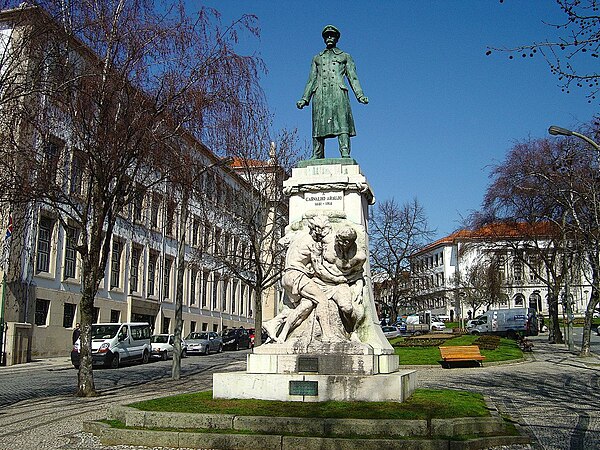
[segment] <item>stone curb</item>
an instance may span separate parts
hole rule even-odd
[[[368,436],[384,435],[392,437],[409,436],[428,436],[429,432],[426,420],[391,420],[302,418],[294,417],[269,417],[266,421],[264,416],[239,416],[220,414],[169,413],[142,411],[126,406],[111,406],[108,412],[108,418],[119,420],[132,427],[141,427],[193,429],[251,431],[256,433],[337,436],[359,435]],[[442,426],[436,423],[436,429]],[[502,422],[499,417],[497,421]],[[356,431],[361,429],[362,433]]]
[[[200,433],[188,432],[115,429],[106,424],[97,422],[84,422],[83,431],[92,433],[100,438],[101,443],[105,445],[137,445],[155,447],[188,448],[218,448],[222,449],[259,448],[263,450],[296,450],[300,448],[304,450],[354,450],[358,448],[362,450],[413,450],[458,450],[462,449],[473,450],[481,450],[496,446],[531,443],[528,436],[494,436],[458,441],[452,441],[444,439],[360,439],[308,437],[254,434],[253,435],[233,434]]]
[[[223,449],[256,448],[267,450],[282,450],[282,437],[271,435],[257,435],[202,433],[171,431],[134,430],[113,428],[106,424],[98,422],[84,422],[83,431],[91,433],[99,437],[102,444],[107,445],[127,445],[176,448],[216,448]]]
[[[26,363],[4,366],[0,365],[0,372],[7,373],[16,373],[25,371],[29,371],[33,368],[43,368],[49,371],[53,371],[73,369],[74,370],[73,366],[69,358],[63,357],[52,357],[50,358],[35,359]]]
[[[493,446],[529,443],[531,439],[527,435],[513,436],[494,435],[505,431],[505,424],[495,408],[490,408],[491,417],[477,418],[433,419],[430,424],[423,420],[320,419],[275,417],[243,416],[212,414],[168,413],[142,411],[126,406],[114,406],[109,409],[109,418],[120,420],[128,426],[143,428],[147,427],[187,429],[191,431],[173,431],[118,429],[101,422],[85,422],[83,430],[98,435],[103,444],[110,445],[120,444],[171,447],[194,447],[231,449],[252,447],[264,449],[293,450],[300,448],[308,450],[340,450],[361,448],[361,450],[402,449],[421,449],[426,450],[449,449],[485,449]],[[481,434],[486,436],[474,439],[454,441],[447,437],[468,435]],[[234,430],[238,433],[227,433],[226,430]],[[374,438],[370,436],[385,436],[385,438]],[[223,430],[222,434],[210,431]],[[203,428],[203,432],[193,431]],[[250,431],[254,434],[242,434]]]
[[[533,360],[533,354],[524,354],[523,358],[512,359],[508,360],[496,361],[492,361],[488,362],[484,361],[482,365],[478,367],[468,367],[474,369],[483,369],[487,367],[491,367],[501,365],[519,364],[528,361]],[[446,370],[450,370],[453,368],[447,369],[442,367],[440,361],[440,364],[430,365],[416,365],[400,364],[398,369],[408,369],[429,368],[438,368]]]

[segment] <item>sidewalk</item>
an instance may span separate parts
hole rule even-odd
[[[73,367],[69,356],[60,356],[60,357],[36,358],[30,362],[8,366],[0,366],[0,373],[6,373],[26,371],[30,370],[33,368],[44,368],[49,371],[69,369]]]
[[[583,360],[589,360],[594,363],[600,363],[600,352],[597,352],[597,347],[595,343],[591,348],[591,356],[588,358],[579,357],[579,353],[581,349],[581,341],[580,337],[574,340],[574,351],[569,351],[567,343],[559,344],[555,344],[548,342],[548,332],[544,332],[534,336],[528,336],[526,339],[530,341],[534,344],[533,350],[534,354],[536,350],[540,351],[561,354],[574,359],[579,358]],[[596,333],[592,331],[591,339],[594,343],[596,339]]]

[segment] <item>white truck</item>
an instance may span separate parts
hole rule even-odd
[[[445,330],[445,324],[432,317],[431,313],[428,311],[424,313],[424,320],[417,314],[410,315],[406,317],[406,321],[401,322],[398,327],[401,333],[405,335],[417,335],[429,333],[431,331],[441,331]]]
[[[515,337],[518,335],[526,336],[537,335],[539,329],[536,311],[531,308],[511,308],[507,309],[491,309],[472,321],[469,333],[474,334],[492,334],[510,337]]]
[[[398,327],[402,335],[416,335],[425,334],[430,331],[429,325],[425,323],[420,323],[420,319],[418,315],[407,315],[405,322],[404,320],[400,323]]]

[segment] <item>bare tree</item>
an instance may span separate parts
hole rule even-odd
[[[223,117],[233,116],[221,100],[231,94],[226,78],[246,71],[252,79],[241,78],[255,87],[257,73],[262,63],[256,57],[239,57],[233,49],[239,30],[244,29],[256,35],[255,18],[247,15],[223,30],[216,11],[202,8],[196,17],[188,16],[182,2],[173,2],[167,11],[151,2],[128,2],[121,0],[91,0],[69,3],[57,0],[39,2],[43,8],[21,8],[22,17],[29,17],[27,32],[35,29],[36,44],[27,55],[32,61],[44,60],[44,70],[27,72],[26,82],[35,84],[38,95],[23,95],[13,112],[14,124],[3,148],[3,174],[10,178],[3,190],[25,225],[37,219],[24,204],[46,205],[55,220],[76,230],[77,251],[81,259],[81,359],[78,388],[79,396],[96,395],[92,372],[91,333],[94,299],[104,274],[115,227],[127,223],[127,207],[136,197],[161,181],[172,168],[165,164],[164,151],[189,128],[198,137],[209,136]],[[15,284],[24,284],[16,278]]]
[[[600,178],[598,174],[600,169],[600,156],[597,149],[578,139],[561,139],[554,142],[555,146],[561,149],[563,154],[562,165],[555,170],[560,173],[562,183],[559,190],[562,194],[559,199],[563,208],[568,211],[568,215],[564,221],[564,234],[568,239],[565,255],[565,266],[572,270],[573,263],[582,260],[586,261],[585,268],[582,272],[593,287],[586,309],[581,350],[580,356],[590,356],[590,335],[593,313],[600,303],[599,295],[600,289]],[[600,137],[600,131],[597,121],[579,130],[597,141]],[[570,307],[569,295],[565,295],[566,307]]]
[[[500,275],[497,255],[483,253],[476,263],[468,267],[462,272],[456,273],[454,279],[450,281],[460,292],[464,294],[465,300],[475,315],[476,311],[481,308],[489,309],[490,305],[497,304],[503,294],[502,289],[502,281]]]
[[[591,314],[598,302],[597,296],[598,238],[598,204],[596,200],[598,191],[597,160],[591,149],[583,147],[572,142],[562,142],[540,139],[521,142],[515,145],[504,162],[492,170],[493,181],[485,196],[483,219],[489,221],[503,219],[508,226],[513,226],[520,240],[512,243],[521,251],[520,258],[548,287],[548,306],[551,320],[550,339],[554,342],[563,342],[558,316],[560,293],[573,273],[572,255],[577,254],[589,264],[589,270],[579,269],[577,273],[587,275],[592,286],[592,294],[588,302],[582,347],[582,355],[589,353],[589,333],[591,326]],[[564,307],[570,307],[568,301]]]
[[[214,269],[221,271],[224,277],[238,280],[252,292],[254,300],[252,314],[255,330],[255,346],[261,345],[262,311],[263,303],[267,296],[274,297],[274,289],[281,276],[286,249],[279,243],[288,220],[287,200],[283,192],[283,183],[300,156],[301,149],[298,147],[296,131],[282,130],[270,144],[263,140],[260,133],[252,132],[248,134],[255,136],[258,147],[249,146],[241,142],[232,148],[233,158],[232,170],[247,182],[247,189],[225,196],[231,200],[218,205],[219,215],[224,219],[223,233],[213,234],[213,255],[206,255],[204,251],[197,254],[198,265],[205,265],[208,258]],[[209,213],[210,208],[204,210]]]
[[[374,274],[382,274],[389,289],[391,306],[394,317],[399,306],[410,299],[410,283],[406,283],[406,274],[410,272],[409,256],[421,249],[432,237],[434,231],[429,228],[425,211],[416,198],[400,206],[393,198],[378,204],[370,221],[370,229],[369,233],[371,266]]]
[[[192,146],[173,145],[169,166],[167,181],[171,189],[171,193],[177,200],[179,210],[177,228],[176,283],[175,306],[174,353],[172,368],[172,379],[180,379],[182,349],[181,345],[183,326],[184,282],[185,272],[193,259],[188,248],[187,238],[189,231],[190,202],[204,194],[198,189],[206,172],[214,170],[216,167],[231,164],[231,159],[227,158],[214,161],[209,165],[205,165],[202,160]]]
[[[489,47],[485,54],[489,55],[495,50],[509,52],[509,58],[513,59],[515,55],[524,58],[532,58],[537,54],[541,55],[548,63],[551,73],[557,76],[563,91],[569,93],[573,86],[585,92],[589,103],[596,99],[599,87],[600,73],[595,69],[600,55],[600,22],[598,12],[598,4],[596,0],[555,0],[558,6],[564,15],[564,19],[558,23],[545,22],[552,37],[536,42],[511,48],[505,48]]]

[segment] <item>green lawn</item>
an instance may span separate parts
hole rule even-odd
[[[395,347],[395,353],[400,357],[400,364],[405,365],[436,365],[440,363],[440,352],[437,345],[430,347]],[[500,341],[500,346],[495,350],[481,350],[481,354],[486,357],[484,362],[490,362],[511,360],[523,358],[523,354],[515,341],[502,338]],[[442,345],[446,346],[459,345],[472,345],[478,336],[470,335],[463,335],[461,336],[452,338],[445,341]],[[401,342],[406,338],[395,338],[390,341],[392,344]]]
[[[227,414],[261,416],[376,419],[403,419],[407,420],[441,418],[490,416],[482,395],[465,391],[445,390],[417,389],[407,401],[401,403],[395,402],[339,402],[335,401],[323,402],[285,402],[279,401],[227,399],[213,399],[211,391],[179,395],[130,404],[129,406],[146,411]]]

